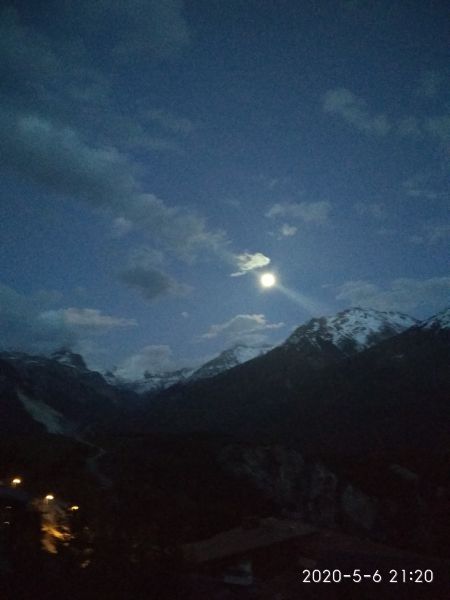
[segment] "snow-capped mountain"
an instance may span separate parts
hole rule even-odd
[[[209,378],[213,377],[238,365],[242,364],[266,353],[273,347],[266,344],[262,344],[255,346],[251,346],[244,344],[238,344],[224,351],[215,358],[203,365],[191,375],[190,380],[195,380]]]
[[[362,351],[419,323],[417,319],[398,312],[388,312],[355,307],[340,312],[333,316],[314,318],[304,325],[298,327],[290,337],[286,340],[285,345],[291,347],[293,346],[303,350],[307,347],[323,350],[325,346],[331,346],[346,354],[351,354]]]
[[[438,439],[446,443],[448,414],[450,335],[447,310],[422,324],[415,319],[398,313],[352,308],[334,316],[313,319],[296,330],[286,342],[274,348],[256,360],[251,360],[236,369],[230,369],[218,377],[199,380],[174,391],[168,390],[146,408],[149,427],[171,431],[210,431],[246,437],[255,435],[262,439],[277,434],[282,441],[291,438],[309,450],[325,447],[332,453],[350,443],[362,450],[380,438],[382,431],[387,445],[396,443],[400,448],[409,435],[408,426],[420,435],[439,433]],[[439,323],[440,330],[432,329],[434,323]]]

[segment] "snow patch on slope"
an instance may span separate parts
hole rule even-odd
[[[448,308],[422,322],[419,327],[425,329],[450,329],[450,308]]]
[[[250,346],[243,344],[237,344],[236,346],[224,351],[218,356],[205,364],[195,371],[189,379],[195,380],[213,377],[218,374],[244,363],[264,354],[270,350],[272,346],[266,345]]]
[[[17,394],[23,406],[30,416],[45,427],[48,433],[59,434],[66,434],[68,429],[65,423],[64,417],[57,411],[43,402],[28,396],[18,389]]]

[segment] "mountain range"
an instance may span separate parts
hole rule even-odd
[[[400,313],[376,311],[372,309],[351,308],[329,317],[314,318],[299,327],[279,346],[236,344],[199,368],[165,373],[148,373],[141,380],[125,381],[111,373],[103,374],[89,370],[81,356],[66,349],[61,349],[49,357],[34,356],[16,352],[0,353],[0,367],[3,375],[1,384],[4,397],[19,399],[13,411],[11,406],[3,421],[3,428],[26,422],[32,427],[30,418],[54,434],[92,428],[98,420],[127,406],[136,406],[136,393],[142,397],[139,406],[151,428],[168,426],[172,429],[214,428],[213,421],[221,421],[220,430],[226,429],[228,421],[232,432],[234,420],[237,428],[243,430],[264,413],[263,407],[273,405],[275,422],[281,418],[280,407],[286,406],[298,395],[299,386],[309,390],[313,381],[316,387],[324,384],[331,369],[343,372],[356,362],[365,362],[368,357],[377,356],[377,352],[367,353],[371,348],[382,347],[386,361],[391,347],[410,339],[426,338],[439,332],[448,331],[448,310],[423,322]],[[203,406],[202,396],[208,394],[208,406]],[[406,348],[406,356],[412,348]],[[5,400],[2,405],[5,412]]]
[[[109,483],[124,507],[131,505],[143,515],[150,507],[171,530],[181,510],[190,513],[176,535],[197,537],[234,524],[239,515],[261,511],[295,509],[303,518],[332,527],[352,527],[376,539],[449,553],[450,521],[442,508],[450,496],[450,308],[422,322],[399,313],[353,308],[333,316],[314,318],[297,328],[285,342],[273,348],[235,346],[192,373],[172,380],[172,386],[138,392],[86,367],[82,357],[67,350],[45,357],[10,352],[0,354],[0,460],[33,479],[36,486],[57,481],[68,494]]]
[[[178,383],[213,377],[218,374],[263,354],[273,347],[263,343],[255,345],[238,343],[223,351],[217,356],[198,367],[190,368],[184,368],[173,371],[147,370],[141,378],[131,380],[120,375],[119,370],[108,371],[103,374],[107,382],[117,387],[134,391],[139,394],[160,392]]]

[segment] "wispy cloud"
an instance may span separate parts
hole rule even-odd
[[[369,108],[368,103],[362,98],[345,88],[336,88],[325,93],[322,99],[322,107],[324,112],[341,118],[356,129],[366,134],[382,137],[391,134],[413,138],[427,138],[446,144],[450,141],[450,116],[448,109],[440,114],[431,114],[425,117],[406,114],[399,117],[381,113],[377,114]]]
[[[328,222],[331,209],[331,203],[326,201],[316,201],[318,202],[282,203],[276,203],[266,212],[265,216],[269,218],[283,218],[288,217],[300,219],[306,223],[323,224]]]
[[[137,321],[134,319],[122,318],[104,314],[99,309],[70,307],[65,309],[51,310],[40,313],[40,318],[45,321],[57,323],[59,321],[68,327],[74,330],[84,330],[90,333],[102,333],[113,329],[122,328],[127,328],[137,326]]]
[[[431,245],[446,242],[450,239],[450,223],[426,223],[428,224],[423,224],[421,232],[416,234],[411,237],[411,241],[416,244],[426,244]]]
[[[345,88],[337,88],[326,92],[323,98],[323,110],[327,113],[337,115],[344,119],[348,123],[363,132],[371,135],[384,136],[391,130],[391,125],[386,114],[373,114],[370,110],[365,100],[355,95],[349,90]]]
[[[219,337],[226,340],[228,343],[265,341],[267,332],[278,329],[284,326],[283,322],[275,323],[270,323],[263,314],[240,314],[235,316],[223,323],[211,325],[208,331],[201,336],[202,339],[211,339]]]
[[[415,198],[427,200],[438,200],[445,197],[448,197],[448,193],[441,190],[439,181],[434,181],[431,175],[421,174],[417,174],[403,182],[402,187],[405,194],[411,198]]]

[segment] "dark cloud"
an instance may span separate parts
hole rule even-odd
[[[52,3],[56,27],[46,32],[37,30],[28,23],[37,23],[36,19],[22,19],[14,8],[4,9],[4,18],[0,25],[5,53],[3,76],[3,93],[0,97],[0,150],[3,168],[15,174],[20,181],[31,181],[45,192],[86,202],[94,208],[109,212],[115,223],[115,234],[119,236],[132,229],[140,230],[161,245],[163,249],[179,259],[189,262],[213,254],[233,263],[233,259],[226,249],[228,242],[224,232],[210,229],[204,218],[187,209],[171,205],[142,188],[140,176],[144,169],[129,152],[134,148],[156,151],[163,150],[179,150],[175,136],[186,136],[193,128],[191,121],[163,108],[151,108],[143,98],[131,99],[130,110],[124,115],[123,106],[118,105],[110,84],[111,74],[105,70],[105,62],[96,63],[96,50],[114,47],[123,55],[129,40],[128,52],[153,50],[161,57],[188,44],[189,34],[182,12],[184,6],[177,0],[131,0],[123,2],[118,1]],[[155,134],[151,127],[168,132],[169,138]],[[91,47],[89,41],[90,30],[98,42]],[[71,24],[70,31],[63,28]]]
[[[96,309],[74,307],[63,309],[55,309],[49,308],[57,298],[56,294],[42,291],[30,296],[26,296],[7,286],[0,284],[0,350],[16,350],[39,353],[47,353],[61,346],[79,348],[87,344],[91,337],[114,329],[136,326],[136,320],[128,319],[107,315]]]
[[[111,207],[118,206],[134,191],[136,183],[133,174],[133,167],[124,155],[113,148],[100,148],[91,146],[74,130],[33,114],[22,114],[17,112],[1,110],[0,115],[0,151],[3,157],[4,167],[51,192],[85,200],[96,206]]]
[[[98,147],[91,145],[75,130],[31,114],[24,114],[0,109],[0,146],[4,167],[51,192],[87,202],[94,208],[101,208],[110,212],[112,216],[130,224],[159,239],[166,249],[184,260],[192,260],[203,252],[222,252],[226,244],[225,232],[209,230],[205,219],[179,207],[169,205],[152,194],[141,194],[137,177],[138,167],[124,154],[112,147]]]
[[[153,268],[149,267],[136,266],[130,267],[120,273],[120,279],[130,287],[136,289],[147,300],[152,300],[160,296],[168,294],[175,294],[186,293],[188,288],[179,284],[173,279],[166,274]]]
[[[162,270],[164,259],[162,253],[148,248],[140,248],[133,253],[126,268],[119,273],[119,279],[128,286],[138,291],[143,298],[150,301],[164,295],[185,295],[191,291],[190,287],[184,284],[179,283]]]
[[[75,342],[76,336],[74,332],[63,323],[45,319],[42,315],[45,304],[40,302],[38,296],[26,297],[8,286],[0,284],[0,349],[5,350],[16,350],[38,352],[46,352],[62,345],[71,346]]]

